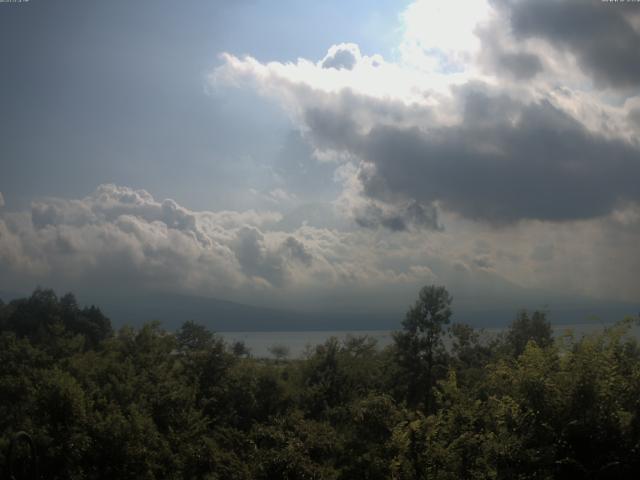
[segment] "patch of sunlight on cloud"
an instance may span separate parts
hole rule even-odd
[[[400,15],[404,25],[404,37],[400,47],[401,58],[404,63],[428,72],[464,71],[471,62],[480,45],[480,40],[476,34],[476,27],[490,18],[491,8],[486,0],[453,0],[449,1],[433,0],[416,0]]]

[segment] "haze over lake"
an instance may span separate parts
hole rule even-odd
[[[393,344],[393,331],[388,330],[356,331],[344,331],[340,331],[256,332],[220,332],[219,335],[228,343],[239,341],[243,342],[250,351],[251,355],[255,357],[274,357],[269,349],[274,346],[285,346],[288,350],[288,358],[300,358],[308,352],[312,353],[315,347],[322,344],[332,337],[342,341],[351,336],[359,337],[366,336],[375,340],[378,348],[382,349]],[[576,338],[602,331],[613,324],[593,323],[562,325],[553,325],[554,336],[559,337],[571,331]],[[504,331],[504,329],[491,328],[484,331],[484,338],[490,338]],[[632,329],[636,337],[640,337],[640,325]],[[445,344],[451,343],[445,339]]]

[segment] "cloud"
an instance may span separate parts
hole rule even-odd
[[[542,71],[542,65],[540,60],[536,55],[529,53],[518,53],[502,52],[497,57],[497,64],[499,68],[501,68],[510,73],[518,80],[527,79],[532,77]]]
[[[251,277],[259,277],[274,285],[281,286],[284,282],[284,268],[282,258],[268,251],[264,243],[264,237],[257,229],[250,227],[244,227],[237,232],[234,247],[234,253],[240,264],[242,271],[247,275]]]
[[[385,205],[384,208],[373,202],[368,202],[363,208],[354,212],[355,216],[355,220],[358,225],[368,228],[375,228],[381,226],[393,231],[405,231],[410,229],[410,227],[437,230],[441,228],[438,222],[438,213],[436,208],[432,205],[423,206],[416,202],[413,202],[405,206],[390,208]]]
[[[412,228],[435,230],[443,226],[437,219],[442,210],[496,227],[534,220],[561,222],[604,217],[627,203],[640,203],[640,191],[632,180],[640,175],[640,103],[621,87],[633,86],[640,64],[637,47],[640,10],[597,2],[543,0],[535,3],[516,0],[474,1],[464,13],[431,0],[417,0],[401,15],[405,24],[401,62],[391,63],[381,57],[361,55],[355,44],[333,45],[321,61],[299,59],[296,63],[261,63],[249,56],[241,59],[227,53],[211,78],[216,82],[243,83],[280,102],[318,157],[338,158],[336,169],[353,166],[347,177],[336,174],[344,187],[335,204],[359,226],[401,232]],[[623,89],[603,94],[591,88],[589,80]],[[323,68],[343,53],[348,60],[348,68]],[[429,58],[437,60],[434,69],[423,64]],[[574,67],[575,60],[584,71]]]
[[[256,186],[253,195],[257,211],[193,211],[171,199],[157,200],[147,191],[105,184],[84,199],[36,199],[28,212],[0,212],[0,287],[3,278],[22,279],[29,289],[36,283],[101,288],[175,290],[245,301],[322,308],[327,305],[406,306],[421,283],[443,283],[452,289],[457,299],[523,299],[527,288],[630,300],[640,298],[637,280],[640,195],[636,179],[640,177],[640,100],[629,93],[636,85],[636,14],[609,4],[566,2],[475,1],[464,10],[432,0],[413,2],[402,16],[405,28],[396,61],[362,53],[356,44],[333,45],[322,58],[270,63],[225,52],[209,81],[217,88],[251,88],[283,107],[294,129],[270,171],[274,183]],[[588,19],[593,39],[568,13]],[[453,16],[461,20],[452,24],[442,20]],[[604,58],[605,47],[613,58]]]
[[[542,261],[544,262],[553,260],[554,256],[554,244],[542,244],[544,245],[539,245],[534,248],[531,254],[530,259],[537,261]]]
[[[304,244],[291,235],[282,243],[282,249],[286,251],[291,259],[301,262],[304,266],[311,266],[313,260],[313,256],[308,251]]]
[[[492,268],[493,264],[492,260],[487,256],[478,256],[473,259],[473,263],[478,267],[484,269],[488,269]]]
[[[404,24],[404,35],[399,47],[403,62],[423,70],[452,72],[466,69],[472,58],[481,46],[475,31],[478,24],[487,21],[491,10],[486,0],[469,0],[464,3],[464,9],[457,2],[441,2],[437,0],[415,0],[400,14]]]
[[[640,107],[636,107],[629,111],[628,116],[628,117],[630,121],[634,126],[640,130]]]
[[[364,245],[373,241],[366,236],[303,224],[284,231],[281,226],[282,216],[272,212],[192,211],[170,199],[156,200],[149,192],[109,184],[99,186],[93,193],[82,199],[47,198],[34,201],[29,212],[3,213],[0,217],[0,269],[3,278],[12,278],[14,290],[22,284],[26,290],[37,284],[49,285],[62,289],[101,291],[169,291],[234,299],[238,301],[276,304],[285,300],[304,308],[331,292],[346,292],[374,285],[404,284],[417,281],[417,273],[400,272],[390,274],[376,265],[377,255]],[[10,287],[0,281],[0,288]]]
[[[263,253],[261,227],[279,222],[282,216],[269,212],[190,211],[172,200],[156,201],[148,192],[114,185],[103,185],[90,195],[81,200],[52,198],[33,202],[30,213],[15,214],[4,221],[0,243],[3,247],[0,263],[21,273],[34,271],[33,265],[39,265],[39,274],[50,272],[70,281],[99,282],[101,278],[117,278],[120,285],[159,288],[175,288],[179,285],[186,290],[227,292],[231,289],[281,285],[286,275],[286,263],[277,249]],[[251,246],[258,248],[258,258],[251,258]],[[254,244],[245,233],[254,232]],[[268,269],[282,269],[277,275]]]
[[[538,38],[575,55],[582,68],[590,75],[599,87],[636,88],[640,85],[640,50],[636,47],[640,42],[640,30],[638,26],[640,12],[633,3],[603,2],[599,0],[541,0],[533,2],[520,0],[495,1],[498,8],[504,9],[515,38],[520,39]]]
[[[0,191],[0,208],[4,207],[5,205],[4,197]]]
[[[283,203],[288,203],[293,201],[296,199],[296,195],[288,192],[281,188],[271,189],[265,196],[265,199],[276,204]]]
[[[363,55],[355,46],[333,45],[322,59],[299,59],[295,62],[264,62],[227,53],[209,79],[214,85],[250,88],[280,104],[313,154],[304,161],[334,167],[336,185],[335,212],[353,224],[340,239],[342,243],[365,242],[360,250],[347,249],[350,255],[361,255],[359,264],[374,277],[385,271],[389,278],[410,277],[411,265],[423,268],[448,285],[476,285],[475,281],[493,282],[492,296],[505,284],[545,290],[550,288],[602,298],[640,299],[640,290],[633,285],[631,265],[640,261],[632,245],[640,240],[636,214],[640,206],[640,192],[634,179],[640,178],[640,101],[637,95],[637,34],[640,21],[635,5],[620,6],[601,2],[492,0],[471,2],[464,10],[432,0],[416,0],[402,13],[402,38],[394,62],[377,55]],[[346,258],[312,250],[314,268],[328,258]],[[330,64],[341,55],[346,61]]]
[[[435,205],[425,205],[412,200],[404,201],[397,199],[394,203],[376,200],[364,192],[364,178],[373,175],[367,171],[366,165],[361,165],[359,169],[348,164],[337,170],[336,178],[343,184],[343,191],[339,197],[334,203],[336,210],[362,228],[375,229],[382,227],[394,232],[429,230],[434,231],[440,231],[444,227],[440,224],[438,210]]]
[[[362,196],[364,201],[350,201],[350,216],[362,227],[382,226],[397,231],[406,230],[410,224],[433,228],[437,226],[437,208],[444,208],[468,218],[489,223],[495,226],[526,220],[567,221],[608,215],[623,202],[640,202],[640,192],[632,179],[640,175],[640,147],[622,138],[599,133],[580,122],[553,97],[531,95],[518,98],[516,92],[476,81],[450,87],[449,97],[438,98],[439,108],[364,94],[352,89],[329,91],[290,81],[276,66],[258,67],[255,78],[266,90],[286,99],[307,139],[317,150],[344,152],[357,166],[357,186],[352,188],[351,197]],[[253,68],[251,62],[242,69],[245,76]],[[262,67],[271,73],[263,76]]]
[[[344,43],[332,46],[329,50],[326,56],[322,59],[321,64],[322,68],[330,68],[351,70],[362,58],[358,45],[351,43]]]
[[[505,76],[516,81],[528,81],[545,70],[539,54],[529,51],[519,42],[514,41],[510,31],[506,31],[496,22],[478,29],[477,33],[482,42],[482,48],[479,53],[478,57],[482,70],[489,75]]]
[[[355,141],[360,156],[375,167],[360,177],[367,195],[382,200],[398,196],[427,204],[438,202],[441,206],[468,218],[500,224],[529,219],[562,221],[605,216],[625,201],[640,202],[640,193],[633,179],[640,175],[640,150],[624,142],[607,139],[589,132],[581,125],[548,102],[523,105],[515,101],[492,97],[481,91],[469,89],[463,92],[465,115],[460,125],[435,129],[425,132],[415,128],[377,127]]]
[[[488,305],[508,301],[522,307],[531,297],[526,288],[632,301],[640,297],[636,276],[640,260],[636,253],[640,227],[640,208],[628,204],[612,216],[598,219],[566,222],[557,225],[543,222],[526,222],[509,228],[491,229],[444,211],[437,218],[448,228],[423,230],[415,226],[342,230],[303,225],[283,231],[278,215],[268,212],[193,211],[171,200],[157,201],[148,192],[107,184],[83,199],[41,199],[34,203],[31,211],[0,213],[0,289],[28,290],[39,284],[67,290],[105,294],[166,291],[225,298],[248,303],[292,308],[326,309],[328,304],[340,309],[403,309],[423,283],[442,283],[455,293],[458,304]],[[545,245],[553,245],[553,260],[542,263]],[[357,182],[357,171],[345,166],[345,177]],[[351,201],[369,202],[389,208],[387,204],[356,196]]]
[[[250,277],[258,277],[275,286],[280,287],[284,286],[287,281],[291,280],[292,275],[291,262],[296,263],[304,267],[311,267],[313,257],[303,242],[290,235],[283,240],[269,245],[261,231],[254,227],[243,227],[236,234],[236,238],[233,244],[233,250],[243,272]]]

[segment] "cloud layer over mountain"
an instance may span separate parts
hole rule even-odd
[[[286,308],[377,310],[405,307],[422,284],[446,284],[457,300],[489,308],[510,301],[516,307],[566,296],[633,301],[640,299],[637,273],[640,269],[640,57],[640,8],[631,3],[570,0],[469,0],[462,10],[457,2],[415,0],[399,13],[399,27],[385,56],[353,38],[335,38],[306,58],[258,50],[228,42],[200,83],[175,85],[160,75],[153,77],[162,87],[148,101],[167,93],[171,107],[164,130],[141,120],[129,130],[125,113],[116,112],[125,135],[147,132],[141,145],[119,151],[109,135],[96,127],[95,134],[108,148],[99,156],[69,133],[65,140],[76,148],[75,171],[42,155],[43,172],[79,172],[75,191],[50,190],[51,199],[30,195],[31,205],[3,186],[0,196],[0,290],[29,290],[36,284],[86,291],[170,291]],[[134,153],[144,159],[113,171],[99,169],[112,158]],[[174,99],[174,92],[197,87],[197,93]],[[57,144],[47,139],[38,151],[47,153]],[[162,152],[163,162],[153,161],[150,151]],[[26,159],[37,154],[13,146]],[[81,181],[87,170],[99,181]],[[160,137],[168,130],[177,136],[172,141]],[[91,146],[91,134],[80,136]]]
[[[533,221],[514,227],[487,230],[482,224],[445,213],[442,219],[448,228],[428,231],[384,226],[365,225],[346,230],[314,226],[304,222],[295,227],[284,226],[280,213],[271,212],[191,211],[171,200],[157,201],[148,192],[104,184],[84,199],[43,199],[34,201],[30,211],[0,213],[0,289],[12,291],[31,288],[35,284],[53,285],[60,289],[109,293],[163,291],[227,298],[249,303],[317,309],[329,302],[336,308],[402,308],[422,283],[444,283],[458,295],[458,301],[487,306],[505,297],[520,305],[535,297],[526,290],[532,288],[548,296],[549,292],[632,301],[640,294],[635,278],[640,262],[635,252],[640,228],[640,211],[632,208],[617,210],[609,218],[552,224]],[[379,221],[377,212],[366,218],[371,222]]]

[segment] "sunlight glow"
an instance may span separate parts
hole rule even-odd
[[[486,0],[467,0],[463,1],[455,0],[445,2],[437,0],[417,0],[404,11],[401,16],[405,26],[404,38],[400,48],[400,53],[404,63],[429,71],[462,71],[470,62],[473,55],[479,47],[479,40],[475,31],[477,26],[488,19],[491,12],[491,8]]]

